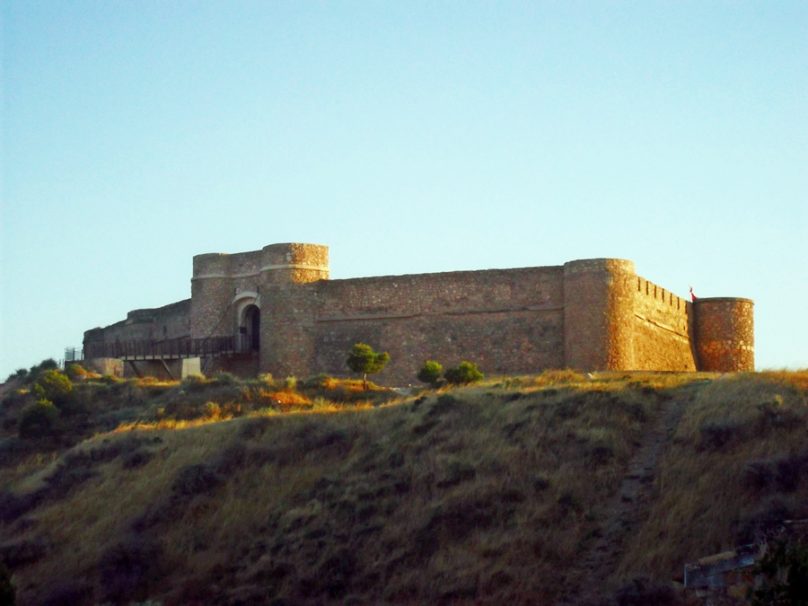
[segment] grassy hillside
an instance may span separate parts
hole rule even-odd
[[[88,379],[76,385],[74,410],[62,413],[50,436],[18,438],[24,393],[6,388],[3,417],[0,555],[12,570],[19,604],[155,601],[169,604],[586,603],[632,603],[617,589],[638,576],[650,577],[661,596],[687,562],[736,545],[785,517],[808,517],[808,373],[704,374],[600,374],[585,377],[571,372],[548,372],[538,376],[500,379],[472,387],[402,396],[380,389],[365,393],[354,383],[317,379],[300,385],[268,379],[245,382],[227,378],[178,384]]]

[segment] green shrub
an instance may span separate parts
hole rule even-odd
[[[346,361],[348,368],[354,372],[362,374],[363,378],[363,386],[367,391],[367,375],[379,372],[385,367],[390,360],[390,355],[386,352],[376,352],[370,345],[363,343],[356,343],[350,351]]]
[[[21,380],[25,380],[28,374],[28,370],[23,368],[19,369],[12,373],[7,377],[6,382],[9,382],[15,379]]]
[[[325,373],[321,373],[316,375],[309,377],[302,382],[302,387],[306,389],[321,389],[326,388],[329,382],[333,380],[331,376]]]
[[[272,373],[260,373],[257,377],[257,381],[263,384],[267,387],[271,388],[275,387],[275,383]]]
[[[432,360],[427,360],[417,374],[417,378],[422,382],[436,387],[440,382],[444,370],[442,365],[438,361]]]
[[[204,404],[204,416],[211,419],[217,419],[221,416],[222,410],[221,406],[217,402],[209,401]]]
[[[201,391],[206,386],[206,380],[203,374],[190,374],[184,378],[181,383],[181,389],[187,393]]]
[[[73,388],[73,384],[67,376],[58,370],[54,369],[50,369],[41,373],[34,384],[33,391],[39,398],[49,400],[58,407],[61,407],[69,402]]]
[[[51,358],[48,358],[36,365],[34,365],[29,369],[25,378],[29,382],[36,380],[41,373],[48,370],[55,370],[59,368],[58,363]]]
[[[295,390],[297,387],[297,378],[294,376],[288,376],[284,379],[283,388],[289,390]]]
[[[445,373],[446,381],[452,384],[470,384],[482,380],[484,376],[477,366],[477,365],[469,361],[463,360],[457,367],[448,369]]]
[[[230,386],[239,384],[239,380],[236,376],[231,373],[227,372],[218,372],[214,377],[213,382],[218,385],[223,385]]]
[[[21,411],[19,426],[19,435],[23,438],[33,438],[52,434],[55,428],[59,415],[59,411],[52,402],[43,399],[28,405]]]

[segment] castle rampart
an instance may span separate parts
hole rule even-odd
[[[617,259],[586,259],[555,266],[329,280],[327,246],[289,243],[265,246],[262,250],[233,254],[206,254],[193,257],[192,300],[178,303],[172,327],[196,342],[233,337],[233,355],[220,357],[203,368],[304,376],[322,372],[344,376],[346,351],[360,340],[390,353],[392,361],[379,380],[408,384],[425,359],[438,359],[446,366],[471,358],[488,374],[536,372],[546,368],[570,367],[585,370],[753,370],[752,302],[745,299],[702,299],[695,305],[636,274],[632,261]],[[152,314],[151,329],[131,329],[141,312],[135,311],[125,322],[85,333],[86,344],[124,338],[154,338],[158,315]]]
[[[94,353],[94,348],[105,343],[114,342],[140,341],[145,340],[158,342],[181,338],[190,334],[190,315],[191,299],[186,299],[181,301],[157,308],[132,310],[128,313],[126,319],[106,327],[93,329],[86,331],[84,337],[84,355],[88,358],[96,357]]]
[[[637,276],[636,291],[633,311],[634,351],[634,367],[639,370],[664,369],[690,371],[696,370],[697,366],[691,336],[693,332],[692,311],[692,304],[648,280]]]

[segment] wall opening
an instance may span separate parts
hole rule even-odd
[[[257,352],[260,348],[260,310],[255,304],[250,304],[244,308],[239,330],[240,336],[240,350],[246,352]]]

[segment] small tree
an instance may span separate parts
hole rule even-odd
[[[33,388],[34,393],[42,399],[49,400],[60,408],[69,401],[73,389],[73,385],[68,377],[58,370],[54,369],[50,369],[43,372],[36,381]]]
[[[367,391],[367,375],[381,371],[389,361],[391,356],[386,352],[380,353],[374,351],[370,345],[363,343],[356,343],[352,348],[346,360],[346,364],[350,370],[357,373],[361,373],[363,377],[363,388]]]
[[[39,374],[45,371],[58,369],[58,365],[56,361],[51,358],[48,358],[37,364],[31,367],[27,374],[27,380],[35,380]]]
[[[25,380],[28,374],[28,370],[23,368],[18,369],[7,377],[6,382],[9,382],[16,379],[19,380]]]
[[[446,381],[452,384],[467,384],[476,382],[482,380],[484,376],[477,366],[477,365],[469,361],[463,360],[457,367],[448,369],[445,373]]]
[[[442,365],[438,361],[432,360],[427,360],[419,371],[417,375],[418,380],[433,386],[437,386],[440,382],[444,370]]]

